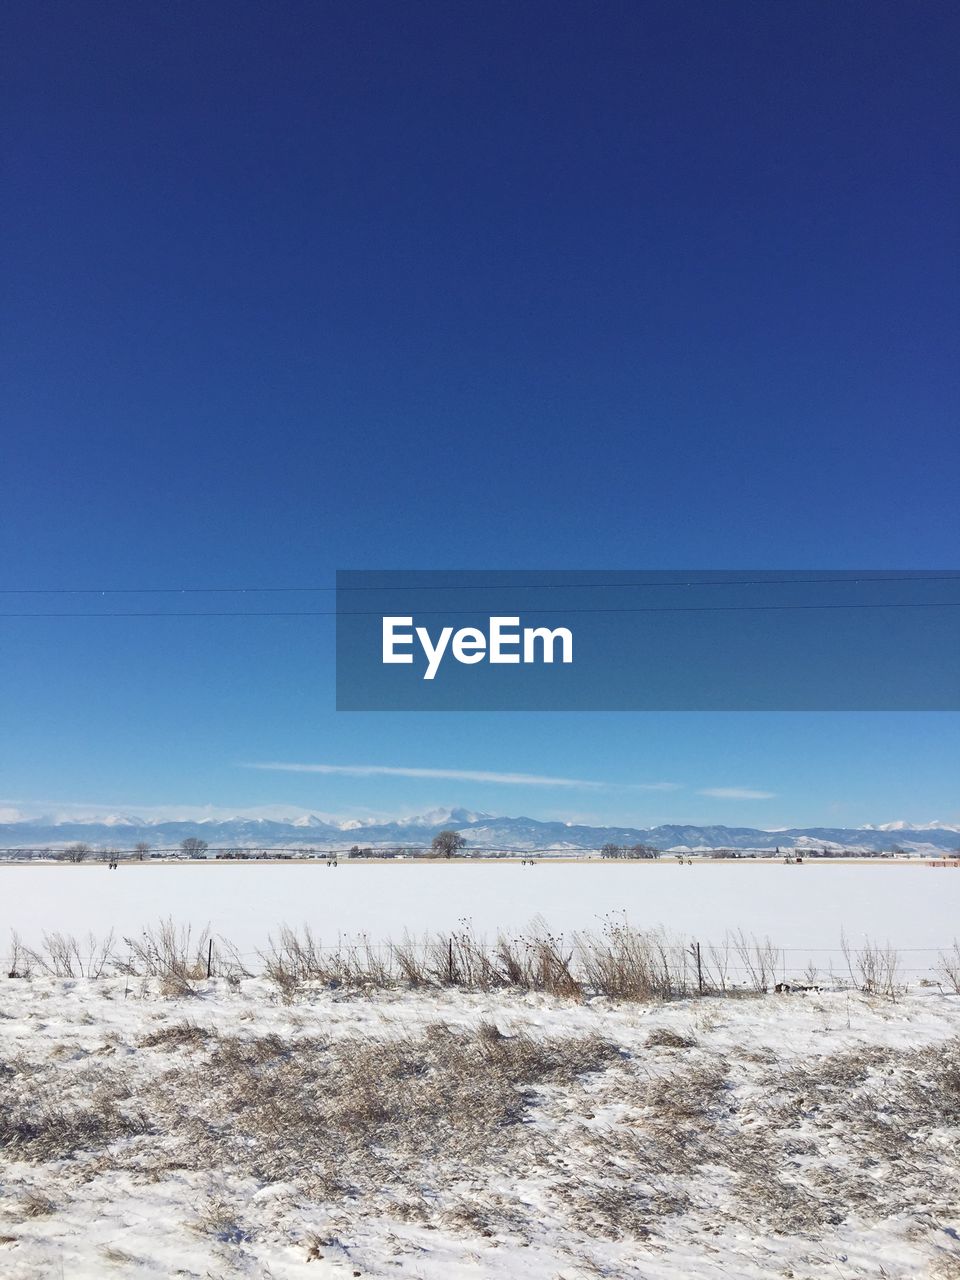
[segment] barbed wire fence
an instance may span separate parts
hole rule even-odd
[[[935,987],[960,995],[960,941],[921,946],[842,937],[837,945],[777,945],[768,938],[731,930],[716,940],[621,923],[555,935],[543,930],[498,931],[493,941],[476,934],[466,921],[459,929],[405,935],[401,941],[374,939],[362,933],[342,936],[328,944],[315,939],[308,925],[295,930],[283,924],[266,933],[262,946],[245,949],[205,927],[194,935],[191,928],[168,921],[134,932],[79,938],[55,931],[25,940],[14,930],[4,970],[9,978],[42,975],[61,978],[118,976],[240,979],[270,977],[339,986],[433,985],[489,989],[507,987],[550,990],[561,971],[587,995],[597,973],[618,974],[621,982],[642,980],[666,997],[771,991],[780,987],[851,988],[888,994],[911,985]],[[595,994],[611,994],[594,980]]]

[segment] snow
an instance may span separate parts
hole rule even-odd
[[[309,989],[290,1005],[266,980],[200,983],[193,999],[163,1000],[154,982],[118,979],[76,981],[36,978],[4,982],[0,995],[0,1059],[5,1080],[0,1112],[25,1098],[37,1125],[51,1122],[43,1099],[56,1097],[64,1115],[104,1088],[121,1108],[146,1108],[151,1130],[38,1158],[23,1144],[5,1147],[0,1215],[0,1271],[6,1280],[237,1276],[281,1280],[398,1276],[434,1280],[585,1280],[590,1277],[696,1280],[887,1276],[889,1280],[957,1274],[958,1113],[917,1113],[910,1151],[867,1152],[863,1113],[873,1097],[889,1100],[919,1075],[936,1081],[939,1059],[960,1031],[960,998],[919,990],[894,1003],[843,991],[655,1005],[565,1002],[537,995],[391,992],[357,995]],[[563,1083],[542,1083],[523,1091],[524,1123],[510,1127],[503,1146],[445,1166],[442,1151],[398,1166],[393,1182],[357,1193],[313,1190],[295,1153],[282,1177],[253,1176],[242,1159],[248,1113],[240,1112],[218,1163],[198,1162],[205,1131],[189,1129],[188,1111],[216,1097],[221,1071],[210,1055],[229,1042],[251,1046],[278,1035],[293,1068],[298,1051],[336,1054],[338,1046],[370,1047],[444,1028],[443,1035],[472,1036],[491,1023],[507,1045],[524,1035],[541,1044],[594,1036],[618,1051],[597,1069]],[[727,1074],[723,1091],[692,1124],[705,1132],[713,1125],[731,1147],[701,1164],[673,1151],[661,1127],[664,1170],[647,1185],[642,1140],[657,1119],[656,1100],[692,1080],[695,1104],[713,1067]],[[754,1186],[739,1158],[756,1160],[768,1139],[783,1159]],[[858,1069],[837,1091],[822,1084],[830,1061]],[[650,1047],[653,1031],[686,1037],[690,1047]],[[156,1108],[171,1079],[176,1080],[173,1111]],[[174,1037],[185,1025],[202,1043],[179,1044]],[[896,1118],[880,1108],[878,1130]],[[649,1225],[635,1225],[649,1199]],[[401,1087],[415,1092],[423,1083],[415,1076]],[[803,1197],[817,1208],[808,1222]]]
[[[783,972],[800,973],[811,963],[821,972],[842,967],[841,932],[856,946],[866,938],[899,948],[903,965],[918,975],[934,965],[937,953],[951,948],[960,918],[960,871],[913,864],[832,865],[828,863],[794,866],[735,863],[694,865],[537,863],[368,864],[343,861],[334,870],[321,861],[305,864],[129,864],[112,873],[99,864],[0,866],[0,945],[15,928],[28,943],[39,943],[44,932],[129,935],[165,917],[201,930],[206,925],[248,953],[263,945],[276,926],[309,924],[318,940],[333,945],[340,937],[364,934],[375,942],[430,931],[450,931],[467,919],[481,936],[524,929],[537,916],[559,933],[595,928],[609,915],[623,915],[637,927],[658,927],[687,940],[719,943],[729,930],[768,938],[783,951]]]
[[[864,826],[864,830],[875,829],[880,831],[923,830],[938,830],[960,832],[960,826],[944,823],[937,820],[933,820],[923,823],[914,823],[903,820],[897,820],[873,827],[868,824]]]
[[[53,933],[129,936],[165,917],[225,936],[250,958],[281,923],[310,925],[319,942],[364,934],[374,942],[471,923],[479,935],[522,930],[540,916],[557,932],[599,928],[610,915],[707,945],[734,930],[771,939],[782,949],[776,975],[847,973],[838,948],[843,930],[855,948],[866,937],[899,948],[906,991],[894,1001],[824,983],[824,990],[646,1004],[564,1000],[533,992],[331,988],[311,981],[284,987],[265,978],[194,980],[192,996],[169,999],[159,979],[129,977],[0,979],[0,1273],[4,1280],[205,1277],[275,1280],[408,1277],[412,1280],[787,1280],[945,1277],[960,1275],[960,996],[933,980],[936,953],[950,949],[960,914],[960,872],[915,865],[379,864],[173,864],[0,866],[0,937],[14,928],[32,945]],[[550,1058],[583,1064],[549,1073]]]

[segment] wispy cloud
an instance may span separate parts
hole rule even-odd
[[[697,794],[704,796],[725,799],[735,799],[746,800],[750,799],[761,800],[775,798],[776,794],[771,792],[740,787],[717,787],[700,789]]]
[[[337,823],[342,817],[292,804],[237,805],[233,806],[206,804],[145,804],[130,802],[80,802],[53,800],[7,800],[0,798],[0,822],[12,822],[46,820],[53,822],[115,822],[120,819],[136,822],[227,820],[237,818],[255,819],[262,818],[284,821],[293,821],[311,816]],[[383,814],[385,819],[393,815]]]
[[[508,772],[354,764],[296,763],[278,762],[247,762],[242,767],[270,771],[356,777],[392,777],[418,779],[448,780],[522,786],[593,789],[607,786],[604,782],[565,777]],[[651,789],[660,789],[673,784],[651,784]]]

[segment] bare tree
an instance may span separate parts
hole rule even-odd
[[[80,841],[65,848],[62,856],[64,860],[73,863],[81,863],[91,854],[91,847],[87,844]]]
[[[140,841],[134,847],[134,851],[138,857],[139,860],[142,861],[149,856],[151,847],[149,843],[145,841]]]
[[[184,857],[198,859],[204,857],[209,847],[207,842],[197,837],[188,837],[181,841],[180,846],[181,853]]]
[[[431,849],[432,853],[446,858],[450,858],[461,852],[467,844],[465,837],[458,831],[451,829],[445,829],[437,834],[432,840]]]

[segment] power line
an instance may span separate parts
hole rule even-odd
[[[84,587],[0,588],[0,595],[102,595],[183,594],[309,594],[354,591],[429,591],[611,589],[669,589],[699,587],[757,586],[822,584],[829,585],[859,585],[879,583],[960,581],[960,573],[945,574],[906,574],[847,578],[831,577],[790,578],[694,579],[671,582],[610,582],[600,581],[561,583],[555,582],[513,583],[415,584],[376,586],[352,585],[327,586],[147,587]]]
[[[560,614],[565,615],[602,614],[696,613],[778,611],[953,608],[960,607],[960,601],[928,601],[924,602],[860,602],[805,604],[700,606],[647,606],[548,608],[535,606],[530,610],[535,614]],[[292,610],[238,610],[234,611],[200,610],[105,611],[96,612],[64,611],[32,611],[0,612],[0,619],[46,618],[57,619],[101,618],[236,618],[347,617],[382,617],[382,611]],[[474,614],[476,610],[461,608],[457,609],[415,610],[418,616],[449,616],[457,614]]]

